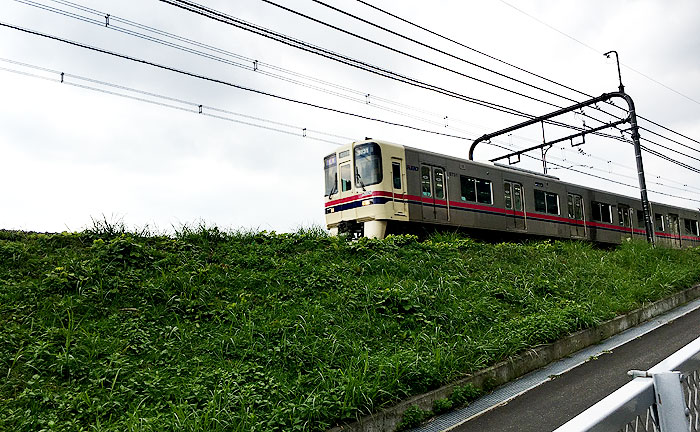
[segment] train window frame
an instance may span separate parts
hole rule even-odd
[[[470,202],[476,202],[482,204],[493,205],[493,186],[491,181],[489,180],[468,176],[460,175],[460,195],[461,201]],[[486,196],[489,199],[485,199]]]
[[[644,212],[643,210],[635,209],[636,210],[637,220],[637,228],[644,228],[646,227],[645,220]]]
[[[610,204],[597,201],[591,201],[591,220],[597,222],[613,224],[613,220],[612,205]],[[607,219],[603,216],[608,215]]]
[[[555,215],[560,215],[560,203],[558,194],[551,192],[546,191],[539,189],[534,189],[533,191],[535,208],[535,212],[545,213]],[[554,205],[552,205],[552,199],[554,199]],[[554,209],[551,207],[555,207]]]
[[[401,163],[392,161],[392,184],[394,189],[398,189],[401,190],[402,188],[401,171]]]
[[[665,232],[665,223],[663,215],[664,214],[654,213],[654,230],[660,232]],[[658,223],[658,222],[660,222],[660,228]]]
[[[515,182],[511,182],[513,190],[513,196],[512,194],[513,202],[513,209],[516,211],[523,211],[524,207],[523,184]]]
[[[435,199],[441,200],[445,200],[446,190],[445,177],[446,177],[444,169],[438,167],[434,167],[433,170],[434,194]]]
[[[631,228],[632,226],[631,214],[630,213],[631,207],[625,204],[618,203],[617,207],[618,209],[618,222],[619,226],[624,227]]]
[[[421,197],[431,198],[433,197],[432,188],[432,177],[431,170],[430,166],[422,165],[421,168]],[[427,190],[425,189],[427,185]]]
[[[382,160],[382,156],[381,147],[376,143],[371,142],[362,144],[355,146],[353,155],[353,159],[355,170],[356,183],[364,187],[381,183],[383,179]]]
[[[569,219],[581,221],[585,221],[585,213],[584,209],[583,198],[581,195],[573,193],[567,193],[567,214]],[[578,202],[578,206],[576,205]]]
[[[337,158],[335,153],[329,155],[324,158],[325,196],[329,197],[338,191],[338,169]]]
[[[509,210],[513,209],[513,205],[512,188],[512,183],[508,181],[504,181],[504,193],[505,205],[505,209]]]
[[[698,221],[694,219],[691,219],[683,218],[684,224],[684,234],[698,236],[699,232]]]
[[[340,180],[341,188],[341,192],[347,192],[352,190],[352,165],[349,161],[344,163],[339,166]]]

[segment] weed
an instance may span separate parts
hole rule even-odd
[[[632,241],[610,251],[575,242],[546,242],[485,244],[453,234],[439,234],[421,242],[414,236],[389,236],[384,240],[362,239],[350,242],[311,227],[290,234],[250,231],[229,232],[207,226],[183,227],[173,236],[156,235],[145,229],[131,233],[122,223],[103,220],[81,233],[42,234],[0,230],[0,430],[142,430],[286,430],[321,431],[450,382],[519,352],[593,325],[700,281],[699,250],[667,250]],[[465,405],[483,392],[465,385],[433,406],[434,413]],[[403,424],[411,424],[428,414],[416,407],[408,411]]]

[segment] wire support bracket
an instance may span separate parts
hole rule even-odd
[[[603,94],[583,102],[537,117],[528,120],[492,133],[486,134],[474,140],[469,149],[469,159],[474,161],[474,150],[479,143],[490,140],[494,138],[534,124],[542,122],[569,112],[573,112],[589,106],[594,106],[598,103],[616,98],[624,99],[628,106],[628,116],[623,119],[591,129],[586,129],[578,133],[512,153],[499,158],[491,159],[491,162],[507,158],[510,163],[510,158],[536,149],[542,149],[562,141],[571,140],[573,146],[573,139],[579,137],[608,128],[614,127],[624,123],[630,123],[630,129],[634,146],[636,163],[638,170],[639,184],[641,200],[645,220],[646,236],[648,242],[654,244],[654,234],[651,218],[651,212],[649,204],[642,160],[639,130],[634,102],[630,96],[622,91],[603,93]]]

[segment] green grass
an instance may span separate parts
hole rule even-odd
[[[692,285],[700,280],[700,253],[696,250],[653,249],[642,243],[628,243],[614,250],[602,250],[581,242],[549,242],[484,244],[454,235],[437,235],[422,243],[409,235],[353,242],[327,236],[320,230],[310,229],[291,234],[222,231],[209,228],[185,230],[172,237],[129,232],[106,225],[93,230],[50,235],[0,231],[0,430],[177,431],[320,431],[442,385],[536,345],[546,343]],[[436,409],[444,409],[453,402],[442,401]]]

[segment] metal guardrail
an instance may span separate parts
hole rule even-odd
[[[630,382],[605,398],[559,428],[554,432],[644,432],[700,432],[700,338],[698,338],[652,368],[648,371],[629,371],[635,378]]]

